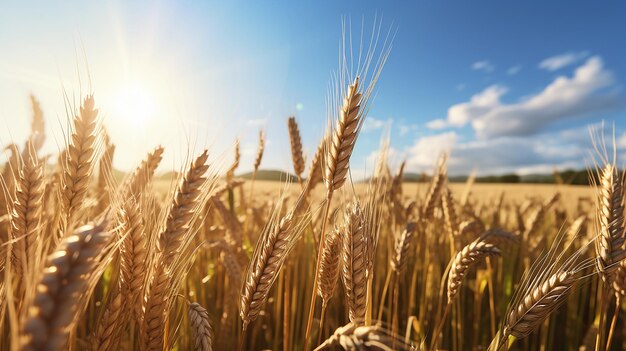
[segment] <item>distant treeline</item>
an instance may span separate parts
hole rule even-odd
[[[580,185],[590,185],[590,172],[587,170],[573,170],[569,169],[551,174],[532,174],[526,175],[508,174],[493,176],[486,176],[476,177],[476,183],[534,183],[557,184]],[[451,177],[450,182],[465,182],[468,177],[466,176],[461,176],[459,177]],[[597,182],[598,178],[597,171],[593,170],[591,174]]]

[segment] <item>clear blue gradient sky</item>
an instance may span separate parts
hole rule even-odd
[[[48,121],[47,152],[58,151],[68,119],[63,91],[72,105],[85,93],[93,90],[107,129],[118,146],[115,166],[130,170],[155,144],[166,146],[166,167],[174,168],[186,157],[189,140],[195,149],[210,145],[220,157],[229,159],[234,138],[241,137],[244,156],[241,169],[251,169],[259,127],[267,130],[268,144],[262,168],[290,169],[286,120],[292,114],[298,117],[309,156],[313,151],[326,125],[326,94],[332,71],[337,69],[342,17],[351,19],[353,34],[359,34],[362,19],[369,30],[376,15],[383,16],[383,27],[397,31],[390,56],[377,87],[377,93],[352,161],[355,177],[372,168],[372,155],[386,130],[391,134],[392,155],[397,163],[406,157],[409,171],[431,170],[440,151],[452,150],[451,174],[462,174],[477,168],[481,174],[550,172],[553,168],[584,167],[590,148],[588,126],[607,121],[607,131],[614,122],[618,147],[626,150],[626,46],[625,3],[621,1],[504,2],[500,1],[309,1],[182,1],[40,2],[26,1],[0,4],[0,143],[21,142],[28,134],[30,112],[27,98],[30,91],[40,99]]]

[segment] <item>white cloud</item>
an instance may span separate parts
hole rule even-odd
[[[450,132],[422,137],[415,142],[407,151],[407,166],[413,171],[417,171],[430,170],[435,164],[439,156],[443,152],[449,152],[457,140],[457,134],[453,131]]]
[[[571,52],[558,55],[547,58],[540,62],[539,67],[551,71],[555,71],[562,68],[575,63],[589,56],[589,54],[586,50],[582,52]]]
[[[378,130],[388,126],[392,123],[391,119],[386,120],[382,120],[370,117],[369,117],[365,119],[365,120],[361,130],[364,132],[368,132]]]
[[[507,88],[499,85],[493,85],[472,97],[469,102],[461,103],[450,107],[448,111],[447,123],[452,126],[461,127],[470,123],[478,138],[493,138],[501,136],[520,136],[531,135],[543,131],[545,127],[557,121],[573,118],[577,118],[622,106],[621,96],[612,91],[606,91],[608,87],[613,86],[613,74],[603,68],[603,63],[600,57],[595,56],[588,59],[584,64],[577,68],[572,77],[559,76],[539,93],[525,98],[515,103],[504,103],[499,99],[507,93]],[[441,125],[441,122],[433,122],[435,126]]]
[[[510,67],[507,71],[507,75],[515,75],[521,71],[522,67],[521,65],[517,65]]]
[[[499,98],[507,92],[507,88],[502,86],[492,85],[480,93],[473,96],[469,102],[455,105],[449,108],[448,113],[448,124],[455,126],[463,126],[477,118],[487,113],[498,105],[499,105]]]
[[[407,159],[407,170],[411,172],[431,171],[438,157],[442,151],[450,151],[449,169],[450,175],[467,174],[473,169],[478,169],[480,175],[511,173],[525,174],[551,172],[553,168],[579,168],[585,165],[584,160],[588,155],[588,149],[575,142],[569,142],[559,138],[558,133],[528,137],[501,137],[490,140],[476,140],[461,142],[455,132],[447,132],[418,139],[413,145],[406,149]]]
[[[407,125],[405,124],[401,124],[399,127],[399,132],[401,136],[404,136],[413,131],[415,131],[419,128],[417,124],[411,124]]]
[[[471,67],[474,70],[478,70],[486,72],[493,72],[495,68],[488,60],[481,60],[483,61],[478,61],[473,63]]]
[[[444,119],[437,119],[430,121],[426,124],[427,128],[435,130],[439,129],[443,129],[449,127],[449,123]]]

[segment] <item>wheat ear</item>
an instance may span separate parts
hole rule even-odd
[[[28,310],[28,316],[23,325],[21,344],[23,350],[58,350],[66,347],[69,335],[73,329],[103,269],[102,259],[110,235],[104,231],[105,225],[103,223],[97,226],[86,226],[78,228],[73,235],[67,236],[62,240],[57,250],[48,257],[45,270],[37,285],[37,291],[32,304]]]
[[[229,168],[226,175],[227,182],[229,183],[234,179],[234,175],[237,168],[239,167],[241,155],[240,152],[240,143],[239,139],[237,139],[235,145],[235,156],[233,162]]]
[[[106,305],[103,313],[98,319],[96,330],[93,336],[91,346],[93,351],[111,351],[118,350],[121,337],[121,333],[126,321],[124,307],[124,301],[121,293],[118,288],[113,288],[110,293],[112,296]]]
[[[161,350],[164,346],[164,328],[167,317],[170,296],[174,278],[179,280],[181,276],[173,277],[173,269],[179,255],[190,239],[191,225],[198,212],[197,210],[201,203],[201,194],[206,181],[204,176],[208,169],[206,164],[208,157],[207,149],[195,159],[180,182],[170,208],[166,221],[165,230],[160,234],[158,245],[160,256],[156,266],[154,276],[147,295],[143,320],[141,328],[141,339],[144,350]]]
[[[259,132],[259,142],[256,155],[255,157],[254,166],[254,173],[256,173],[257,172],[259,168],[264,154],[265,146],[265,134],[264,130],[261,129]]]
[[[194,349],[197,351],[212,351],[213,335],[213,331],[209,321],[209,316],[207,310],[194,301],[193,303],[189,304],[188,315],[191,327],[194,337]]]
[[[127,304],[132,310],[132,315],[134,319],[138,321],[141,314],[141,310],[143,293],[146,280],[146,273],[148,269],[148,240],[145,230],[142,216],[139,208],[133,200],[129,200],[123,204],[123,210],[121,214],[120,233],[124,239],[121,246],[121,252],[120,261],[122,294]]]
[[[549,315],[553,311],[566,299],[573,285],[576,281],[575,274],[573,271],[567,271],[554,273],[542,284],[536,287],[524,296],[520,304],[513,307],[506,317],[503,332],[504,341],[510,334],[520,339],[525,337],[542,324],[542,323]]]
[[[318,273],[318,279],[319,283],[318,288],[318,293],[322,299],[322,303],[325,307],[328,302],[333,296],[339,276],[340,271],[339,267],[342,244],[342,230],[337,227],[327,238],[323,248],[322,259]]]
[[[16,180],[15,199],[12,204],[10,214],[10,230],[12,238],[16,240],[16,244],[13,248],[13,254],[16,272],[20,277],[31,269],[35,268],[32,261],[36,260],[39,254],[43,239],[40,236],[40,231],[43,212],[44,179],[43,176],[43,163],[38,161],[34,148],[30,147],[31,151],[23,160],[21,169]],[[29,142],[27,145],[32,146]]]
[[[363,213],[358,203],[354,203],[349,209],[346,215],[346,226],[343,232],[342,265],[341,277],[343,282],[350,321],[355,322],[364,320],[366,311],[367,275],[367,239],[365,231],[365,222]]]
[[[465,247],[459,252],[458,252],[453,260],[449,275],[447,281],[447,293],[448,303],[451,303],[457,294],[462,282],[470,267],[476,262],[487,257],[498,255],[500,252],[494,245],[482,240],[479,238]]]
[[[209,167],[206,163],[208,159],[208,152],[206,149],[202,154],[195,159],[182,179],[171,204],[166,223],[165,230],[159,235],[159,250],[162,254],[161,261],[169,266],[173,263],[175,256],[179,253],[186,234],[188,233],[197,206],[202,193],[202,188],[206,181],[205,174]]]
[[[302,145],[301,136],[298,124],[295,117],[288,117],[288,128],[291,148],[292,160],[294,171],[300,180],[305,168],[305,163],[302,149]]]
[[[341,108],[340,115],[331,138],[327,155],[325,176],[324,180],[329,193],[339,189],[345,182],[349,166],[349,162],[356,140],[364,119],[360,109],[362,94],[359,90],[359,78],[357,77],[349,87]]]
[[[66,157],[63,161],[62,187],[62,203],[65,213],[65,221],[63,229],[71,227],[72,223],[80,208],[87,192],[93,167],[95,154],[97,146],[97,122],[98,111],[95,107],[95,102],[92,94],[85,98],[82,107],[81,105],[79,115],[74,118],[74,124],[70,142],[67,148],[67,153]]]
[[[409,222],[406,226],[401,235],[397,238],[395,243],[394,252],[391,257],[391,264],[392,270],[396,272],[396,274],[400,274],[402,270],[406,263],[408,257],[410,246],[412,242],[417,229],[417,226],[415,222]]]
[[[600,275],[605,282],[610,283],[614,274],[618,267],[618,263],[626,257],[626,252],[624,248],[624,198],[622,177],[620,177],[616,167],[611,164],[606,164],[600,176],[600,202],[598,218],[599,222],[599,233],[596,240],[597,265]]]
[[[29,138],[29,142],[33,144],[32,145],[35,151],[39,151],[42,147],[44,143],[46,138],[45,131],[45,121],[43,116],[43,112],[40,105],[39,101],[31,93],[30,98],[33,115],[31,126],[31,134]]]
[[[250,323],[256,319],[262,308],[264,303],[267,299],[270,289],[277,277],[301,230],[294,227],[294,222],[293,211],[283,217],[280,221],[276,220],[271,221],[264,231],[255,248],[254,255],[247,272],[243,286],[240,302],[240,315],[242,319],[244,330]],[[278,208],[275,217],[279,212]]]
[[[425,220],[432,218],[436,206],[440,199],[440,195],[445,183],[447,174],[447,154],[443,154],[439,159],[435,172],[432,179],[430,188],[423,205],[422,210],[422,218]]]
[[[400,338],[396,336],[390,331],[379,325],[365,326],[352,322],[336,329],[333,335],[315,349],[317,351],[339,346],[344,350],[364,351],[369,350],[375,351],[410,350],[414,350],[411,345],[406,343]]]
[[[130,177],[125,187],[125,192],[126,196],[131,195],[135,195],[141,194],[152,178],[162,159],[162,155],[164,151],[163,147],[159,146],[147,155],[147,156],[134,171]]]
[[[324,148],[325,142],[323,139],[318,146],[311,160],[309,168],[307,183],[307,190],[308,192],[312,191],[315,186],[323,181],[323,174],[324,164],[323,166],[324,158]]]

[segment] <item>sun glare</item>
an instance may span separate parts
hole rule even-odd
[[[116,117],[121,119],[124,121],[137,126],[149,121],[153,117],[156,110],[156,102],[154,96],[148,88],[136,82],[132,82],[121,87],[114,96],[113,101],[113,106]]]

